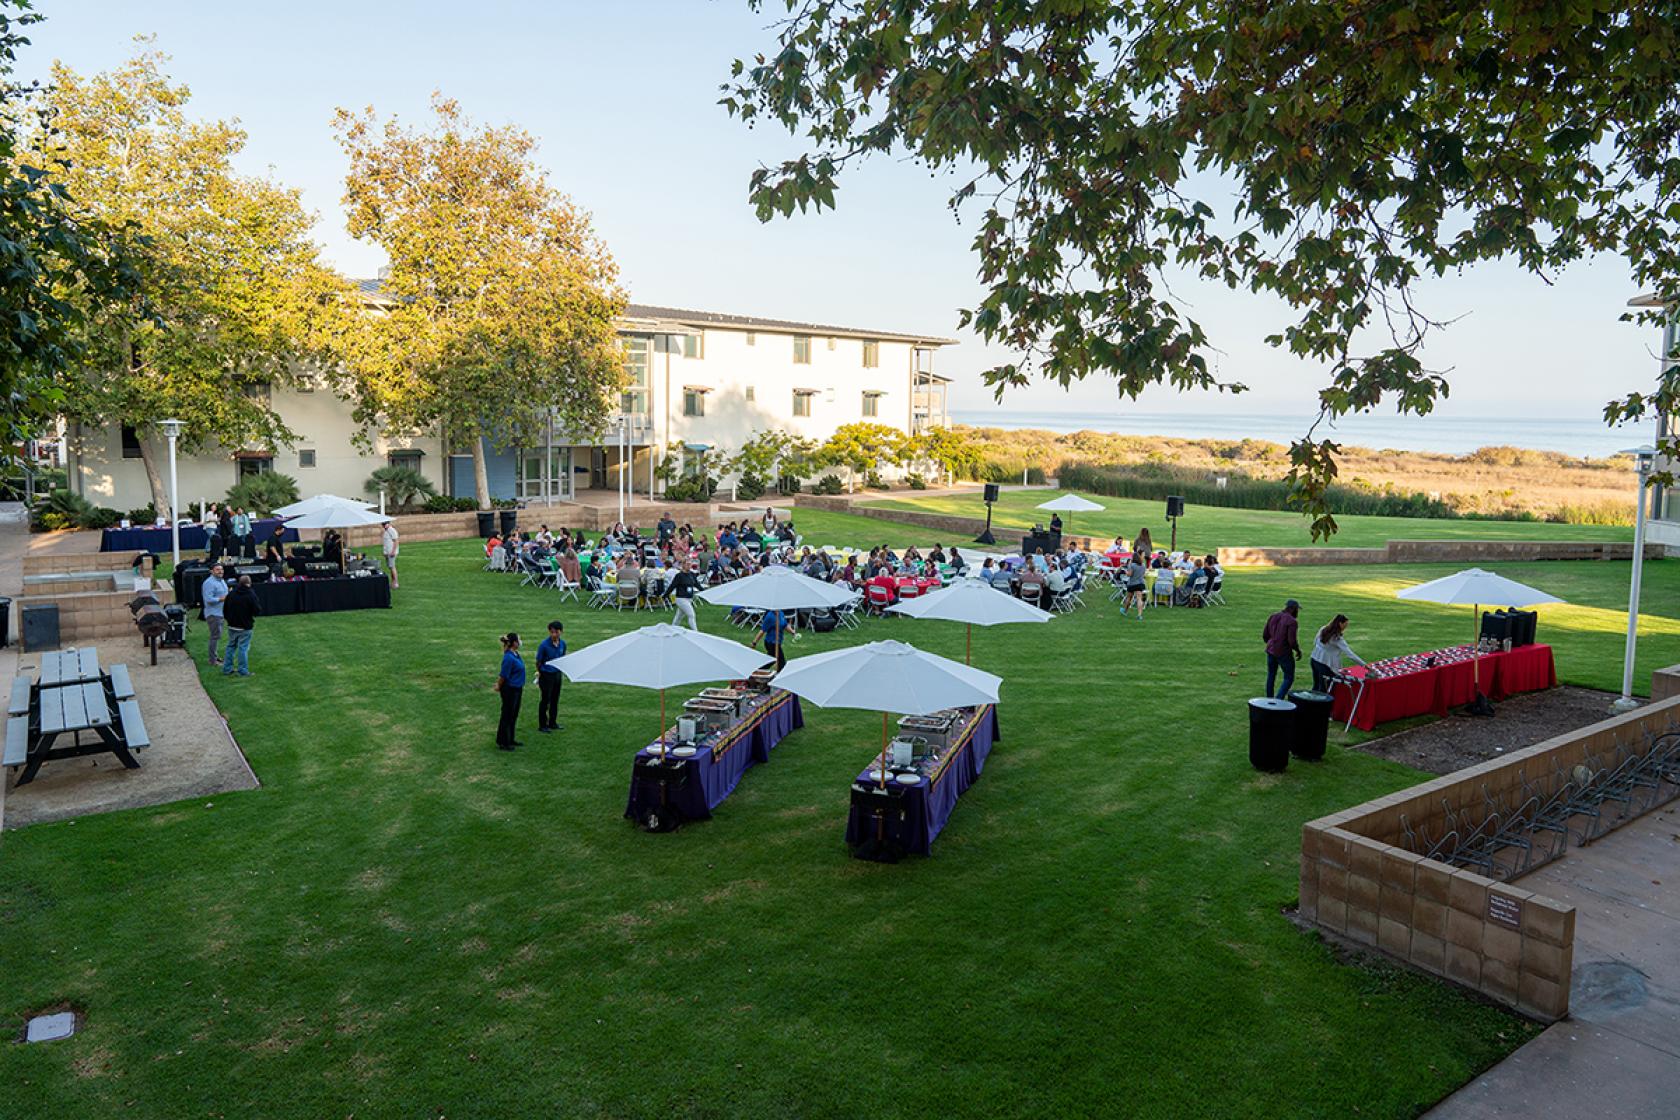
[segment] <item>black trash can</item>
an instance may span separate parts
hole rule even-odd
[[[9,644],[9,634],[11,614],[12,599],[5,597],[0,597],[0,649]]]
[[[1249,700],[1250,726],[1250,760],[1253,767],[1261,771],[1278,772],[1286,769],[1295,730],[1296,705],[1288,701],[1269,698],[1257,698]]]
[[[1297,758],[1308,761],[1320,761],[1326,752],[1328,731],[1334,699],[1329,693],[1308,690],[1300,690],[1289,693],[1289,700],[1296,705],[1294,737],[1290,749]]]
[[[518,510],[514,509],[502,509],[500,513],[500,529],[504,538],[517,529]]]
[[[493,511],[477,511],[478,531],[482,539],[488,539],[495,534],[495,515]]]

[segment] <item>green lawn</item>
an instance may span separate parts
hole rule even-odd
[[[1390,540],[1454,540],[1632,541],[1633,529],[1627,526],[1601,526],[1458,519],[1395,518],[1351,515],[1337,518],[1339,531],[1327,544],[1338,547],[1380,547]],[[1311,547],[1310,519],[1296,513],[1221,508],[1191,505],[1179,523],[1179,543],[1200,552],[1211,552],[1220,547]],[[1117,498],[1086,493],[1081,495],[1106,507],[1102,512],[1064,515],[1065,531],[1110,538],[1123,533],[1129,541],[1144,525],[1149,527],[1153,541],[1165,548],[1170,536],[1170,525],[1164,516],[1164,502]],[[994,525],[1020,529],[1048,521],[1050,514],[1034,507],[1059,495],[1048,490],[1004,491],[994,507]],[[871,501],[871,506],[984,518],[985,508],[977,490],[973,494],[911,497]]]
[[[87,1011],[86,1030],[68,1043],[0,1047],[3,1116],[943,1116],[948,1115],[1411,1116],[1531,1036],[1532,1026],[1435,982],[1388,967],[1348,965],[1289,923],[1300,822],[1417,781],[1408,769],[1333,746],[1327,761],[1264,777],[1247,767],[1244,700],[1260,691],[1260,622],[1288,594],[1304,601],[1307,622],[1345,609],[1357,650],[1371,657],[1460,639],[1468,613],[1400,604],[1391,591],[1441,569],[1268,569],[1233,573],[1224,611],[1163,611],[1123,622],[1105,601],[1050,624],[976,632],[976,662],[1005,676],[1001,742],[929,857],[888,867],[849,860],[842,842],[849,780],[872,750],[876,716],[806,706],[806,724],[705,823],[650,837],[622,820],[632,749],[653,732],[655,696],[631,689],[566,685],[562,736],[537,736],[528,698],[523,752],[493,750],[495,634],[514,627],[535,639],[550,616],[564,617],[573,643],[587,643],[650,620],[591,611],[481,569],[475,543],[459,541],[405,547],[404,587],[393,612],[279,618],[259,624],[250,680],[205,678],[264,785],[261,790],[8,832],[0,846],[0,1014],[13,1025],[33,1009],[69,1000]],[[1609,687],[1619,674],[1618,601],[1627,565],[1582,563],[1501,568],[1582,604],[1542,614],[1566,678]],[[1680,662],[1680,563],[1649,564],[1646,662]],[[805,636],[796,655],[887,635],[960,657],[961,626],[890,619],[845,636]]]

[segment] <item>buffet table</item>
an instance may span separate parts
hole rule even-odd
[[[170,552],[173,546],[169,527],[136,527],[127,529],[109,528],[102,530],[100,552],[151,552],[161,554]],[[203,525],[182,525],[179,529],[179,546],[184,551],[199,551],[208,548],[208,532]],[[283,526],[281,519],[264,519],[251,522],[253,543],[260,546],[273,538],[276,528]],[[294,542],[299,539],[295,529],[281,529],[283,542]]]
[[[1464,656],[1469,647],[1457,648],[1404,658],[1409,665],[1429,656],[1453,656],[1456,660],[1373,677],[1365,666],[1352,666],[1343,671],[1355,681],[1334,684],[1332,720],[1346,723],[1352,714],[1354,726],[1369,732],[1383,722],[1425,714],[1446,715],[1449,709],[1471,703],[1476,698],[1476,659]],[[1553,654],[1550,645],[1536,644],[1480,656],[1481,691],[1495,701],[1522,692],[1551,688],[1557,684]]]
[[[854,855],[888,859],[898,852],[929,854],[932,843],[944,827],[962,794],[977,780],[994,743],[1001,738],[995,704],[969,710],[967,721],[948,747],[914,767],[915,784],[904,784],[896,773],[890,773],[883,789],[876,775],[882,760],[880,756],[854,780],[852,802],[845,838]]]
[[[804,726],[799,698],[787,691],[773,690],[756,701],[739,719],[723,729],[680,749],[674,732],[667,733],[664,752],[657,742],[638,751],[633,764],[632,779],[625,818],[645,824],[651,815],[666,818],[666,823],[709,819],[712,811],[728,797],[749,767],[769,760],[771,749],[790,733]],[[679,758],[672,751],[679,749],[693,754]]]
[[[269,616],[391,607],[390,580],[383,574],[366,576],[346,576],[305,579],[268,580],[252,584],[264,617]],[[189,608],[202,606],[202,586],[210,571],[202,567],[184,568],[175,571],[173,579],[177,603]]]

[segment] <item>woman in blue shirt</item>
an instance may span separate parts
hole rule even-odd
[[[500,694],[501,711],[496,740],[498,747],[505,750],[512,750],[521,745],[515,738],[516,726],[526,674],[524,662],[519,654],[520,640],[516,632],[508,632],[501,640],[504,651],[499,675],[495,686]]]

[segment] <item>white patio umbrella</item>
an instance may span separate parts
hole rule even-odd
[[[287,518],[315,513],[326,509],[347,508],[370,510],[374,508],[372,503],[326,494],[319,494],[278,508],[273,511],[274,516]]]
[[[1075,494],[1068,494],[1037,505],[1037,509],[1069,513],[1101,511],[1107,507],[1083,498]]]
[[[784,566],[771,566],[751,576],[710,587],[700,592],[697,597],[709,603],[734,607],[768,610],[816,609],[840,607],[853,599],[855,593],[846,588],[814,579]]]
[[[889,712],[918,716],[948,708],[997,702],[1002,678],[890,639],[791,660],[774,678],[775,685],[820,705],[882,712],[882,759],[880,783],[884,787]]]
[[[390,516],[367,509],[349,505],[321,505],[313,511],[287,518],[285,522],[285,528],[301,529],[347,529],[382,524],[391,520]],[[341,569],[344,563],[341,551]]]
[[[957,621],[967,625],[965,644],[965,664],[971,664],[972,625],[988,626],[1011,623],[1039,623],[1051,621],[1054,615],[980,581],[962,581],[926,595],[889,606],[887,610],[915,618]]]
[[[665,754],[665,689],[700,682],[743,678],[772,658],[735,641],[660,622],[599,642],[548,663],[576,682],[610,683],[660,690],[660,756]]]
[[[1478,704],[1482,703],[1479,676],[1479,627],[1481,606],[1523,607],[1565,601],[1546,593],[1489,571],[1474,568],[1398,591],[1396,596],[1401,599],[1450,605],[1471,605],[1476,648],[1473,671]]]

